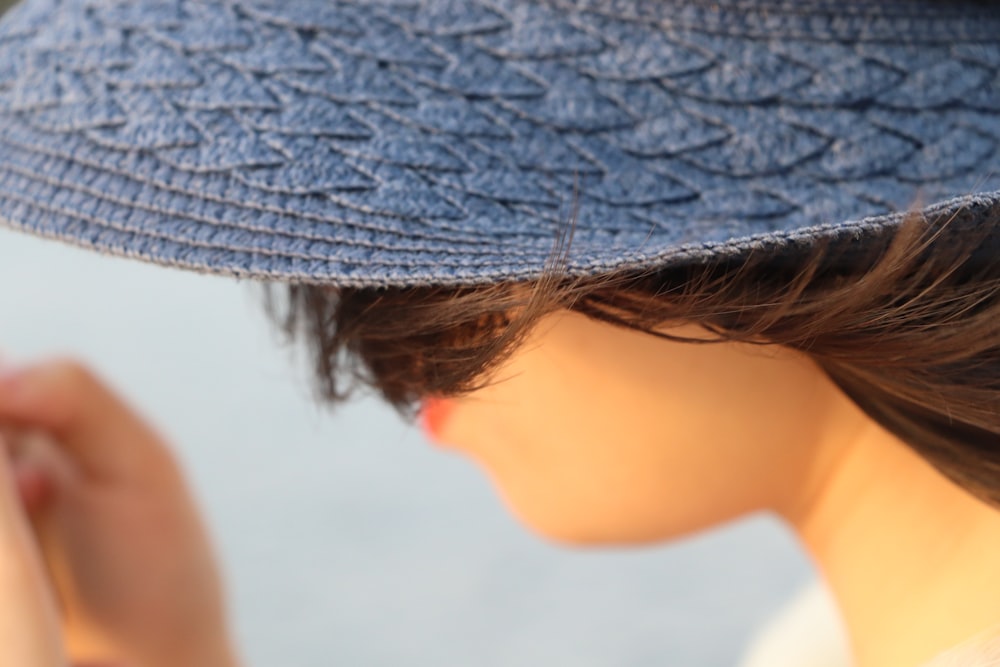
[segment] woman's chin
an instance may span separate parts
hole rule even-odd
[[[658,543],[675,537],[659,526],[637,522],[634,516],[624,516],[615,508],[609,507],[598,500],[581,498],[548,485],[541,485],[541,490],[529,488],[499,476],[485,466],[479,464],[490,478],[499,497],[509,512],[520,524],[543,540],[563,546],[578,548],[599,547],[640,546]]]

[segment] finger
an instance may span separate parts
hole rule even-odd
[[[65,485],[72,475],[70,462],[49,437],[38,431],[27,432],[7,426],[0,428],[0,439],[4,440],[3,448],[11,453],[10,467],[21,502],[28,515],[34,538],[33,542],[40,557],[55,600],[59,609],[65,609],[55,585],[57,581],[51,560],[52,550],[45,547],[51,539],[44,529],[44,511],[55,494],[56,483]]]
[[[5,662],[11,659],[11,664],[56,666],[65,664],[55,603],[43,571],[40,554],[31,534],[26,517],[15,494],[13,476],[7,459],[4,455],[0,460],[0,588],[5,592],[0,607],[0,642],[4,647]]]
[[[11,467],[8,454],[4,454],[0,459],[0,546],[16,545],[22,536],[17,533],[21,528],[20,521],[22,513],[20,505],[17,501],[15,480]],[[10,451],[10,446],[9,440],[0,435],[3,450]]]
[[[110,476],[115,477],[130,476],[140,467],[152,467],[167,471],[171,467],[171,459],[160,443],[159,437],[130,407],[84,366],[72,360],[53,360],[27,366],[0,374],[0,421],[24,428],[40,428],[52,434],[85,474],[95,477]]]
[[[41,504],[44,491],[43,484],[35,470],[28,467],[24,461],[24,455],[23,440],[16,429],[9,426],[0,425],[0,455],[5,456],[11,467],[21,500],[25,507],[30,512]]]
[[[19,430],[8,424],[4,424],[0,423],[0,443],[3,443],[1,448],[8,456],[12,460],[16,459],[20,453],[21,440],[18,436]]]

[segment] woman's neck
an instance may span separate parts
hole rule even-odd
[[[870,420],[843,447],[822,483],[791,511],[782,512],[807,547],[832,588],[850,632],[858,667],[917,667],[952,646],[1000,622],[1000,513],[955,486],[906,446]]]

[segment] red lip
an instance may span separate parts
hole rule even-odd
[[[441,436],[445,423],[453,408],[453,402],[443,398],[427,398],[422,404],[419,417],[421,425],[428,438],[437,443],[441,443]]]

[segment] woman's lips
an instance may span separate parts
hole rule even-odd
[[[420,422],[425,433],[428,438],[438,444],[443,444],[442,439],[442,435],[445,424],[453,408],[453,402],[447,399],[441,398],[429,398],[424,400],[420,412]]]

